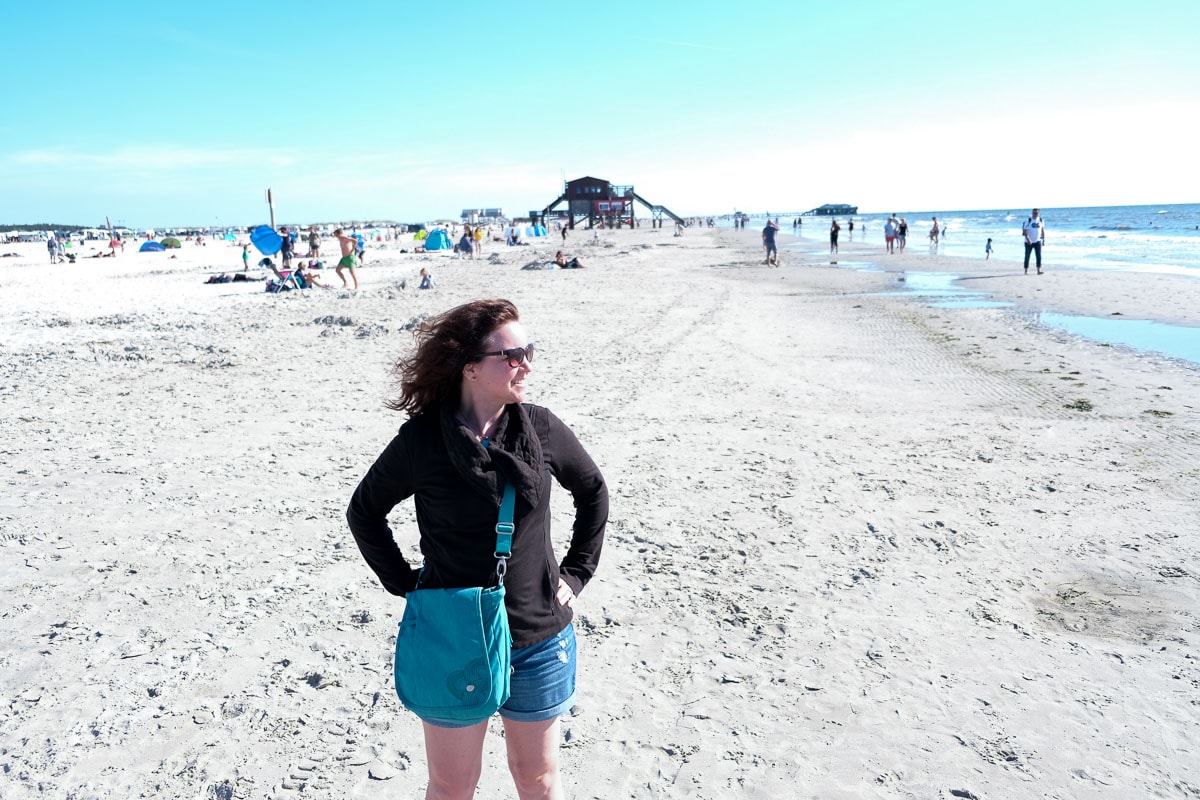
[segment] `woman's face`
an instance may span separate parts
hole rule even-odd
[[[518,367],[510,367],[507,357],[500,355],[490,355],[464,366],[464,379],[471,382],[473,393],[482,399],[502,405],[523,402],[527,377],[531,371],[531,365],[528,359],[523,360]],[[525,347],[529,344],[528,337],[519,322],[508,322],[485,338],[481,346],[481,352],[492,352]]]

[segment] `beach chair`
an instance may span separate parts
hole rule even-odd
[[[276,293],[294,289],[298,290],[303,288],[292,271],[281,271],[279,279],[268,279],[266,289],[267,292]]]

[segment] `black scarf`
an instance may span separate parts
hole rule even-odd
[[[539,505],[542,482],[543,454],[541,443],[529,414],[521,403],[508,404],[489,437],[490,443],[485,449],[475,438],[474,433],[457,418],[453,402],[442,405],[440,418],[443,440],[450,459],[457,473],[480,494],[493,500],[498,508],[501,500],[501,480],[511,483],[522,500],[532,507]]]

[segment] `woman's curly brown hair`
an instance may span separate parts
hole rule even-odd
[[[462,370],[483,348],[484,340],[503,325],[520,320],[518,310],[512,302],[504,299],[474,301],[457,307],[424,321],[415,333],[417,348],[412,354],[398,358],[391,370],[399,383],[400,397],[385,403],[389,409],[407,412],[411,417],[448,402],[457,402],[461,386]]]

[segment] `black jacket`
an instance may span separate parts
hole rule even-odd
[[[608,512],[607,490],[602,475],[569,428],[545,408],[527,404],[508,405],[487,449],[478,444],[447,410],[424,412],[409,419],[360,482],[347,509],[347,522],[364,557],[388,592],[401,596],[417,587],[418,571],[405,560],[386,520],[394,505],[413,495],[425,569],[420,576],[421,588],[488,586],[496,584],[495,530],[503,480],[517,487],[514,543],[505,581],[507,609],[514,648],[533,645],[561,631],[572,619],[571,609],[559,605],[555,596],[560,575],[578,595],[598,566]],[[549,502],[552,476],[573,495],[576,514],[569,549],[560,563],[556,560],[551,539]]]

